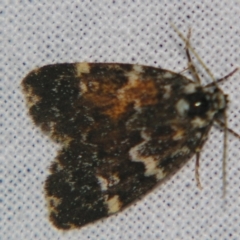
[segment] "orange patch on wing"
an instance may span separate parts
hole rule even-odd
[[[90,93],[84,94],[84,97],[94,103],[94,105],[100,108],[104,108],[103,112],[113,119],[117,119],[121,117],[121,115],[125,113],[130,105],[133,105],[135,109],[145,106],[149,105],[153,105],[157,103],[157,96],[158,92],[156,86],[152,80],[144,80],[144,81],[137,79],[129,80],[129,82],[119,90],[113,92],[111,88],[111,83],[107,86],[108,92],[104,87],[104,91],[94,93]]]

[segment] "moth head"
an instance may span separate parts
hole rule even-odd
[[[208,87],[204,87],[195,85],[190,92],[188,87],[187,91],[183,91],[181,98],[177,101],[176,105],[176,109],[181,118],[187,118],[192,120],[192,123],[198,127],[203,127],[213,120],[216,114],[222,113],[226,107],[227,103],[227,98],[219,88],[215,86]]]

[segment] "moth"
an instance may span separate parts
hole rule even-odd
[[[45,193],[49,208],[49,217],[54,226],[60,229],[66,229],[79,228],[89,223],[118,212],[141,197],[158,184],[164,182],[190,160],[193,155],[197,153],[197,159],[211,127],[215,121],[222,118],[227,107],[227,97],[215,83],[203,86],[191,60],[189,43],[186,39],[186,51],[189,62],[189,68],[193,73],[195,81],[188,78],[181,74],[167,70],[153,67],[132,64],[112,63],[68,63],[48,65],[34,70],[23,79],[22,85],[30,115],[34,123],[53,140],[62,146],[50,168],[51,173],[45,181]],[[235,73],[236,69],[221,80]]]

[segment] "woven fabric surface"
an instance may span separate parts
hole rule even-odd
[[[240,239],[240,190],[239,186],[240,174],[240,140],[229,133],[227,149],[227,195],[222,199],[222,169],[223,131],[217,127],[213,127],[201,153],[201,163],[200,172],[203,189],[197,188],[195,178],[195,157],[167,182],[157,187],[142,199],[120,213],[81,228],[64,232],[55,229],[49,221],[46,203],[44,196],[44,182],[49,173],[48,169],[60,146],[53,142],[34,125],[28,115],[20,83],[30,70],[48,64],[71,62],[111,62],[134,63],[168,69],[175,72],[181,72],[188,66],[183,42],[171,26],[171,22],[186,36],[190,26],[192,30],[191,44],[200,57],[206,64],[216,79],[223,77],[240,65],[240,4],[239,0],[185,1],[178,0],[166,1],[162,0],[112,1],[106,0],[78,1],[74,0],[64,1],[14,1],[0,0],[0,26],[1,37],[0,56],[1,60],[0,77],[0,109],[1,113],[0,124],[0,194],[1,204],[0,239],[6,240],[23,239],[100,239],[104,240],[165,239],[185,239]],[[220,85],[223,91],[229,95],[228,126],[240,135],[240,71]],[[212,80],[202,68],[198,61],[194,58],[204,85]]]

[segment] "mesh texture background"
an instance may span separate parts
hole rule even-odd
[[[194,159],[163,185],[158,187],[144,198],[120,213],[82,228],[65,232],[55,229],[49,222],[46,204],[43,191],[43,185],[48,173],[48,169],[59,147],[33,125],[28,115],[20,85],[22,79],[32,69],[48,64],[64,62],[112,62],[135,63],[154,66],[180,72],[187,66],[183,42],[170,26],[170,22],[174,23],[185,36],[190,25],[192,29],[191,43],[201,58],[217,79],[224,76],[240,65],[240,2],[231,0],[193,1],[161,0],[111,1],[107,0],[77,1],[50,1],[42,0],[22,1],[0,0],[0,34],[1,39],[0,52],[1,65],[0,70],[0,159],[1,163],[0,172],[0,239],[100,239],[105,240],[125,239],[175,239],[239,239],[240,233],[240,153],[240,140],[230,134],[228,140],[228,152],[227,165],[228,181],[226,198],[222,199],[222,163],[223,133],[217,128],[212,128],[201,155],[201,176],[203,191],[197,188],[194,174],[195,164]],[[220,86],[229,97],[230,101],[228,111],[229,127],[240,133],[240,105],[240,73],[238,72]],[[204,83],[212,81],[204,72],[200,71]]]

